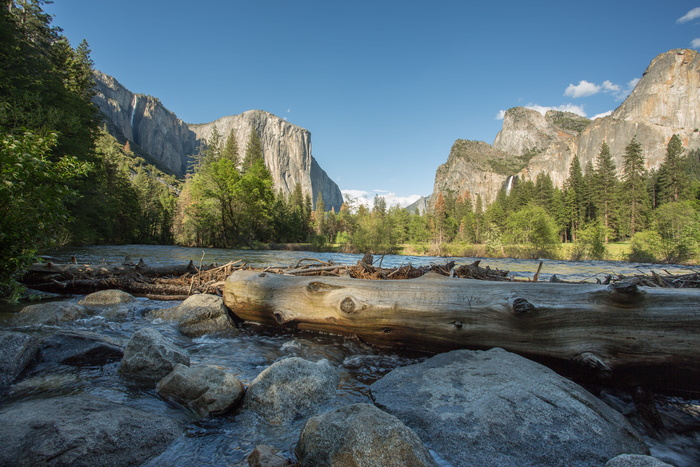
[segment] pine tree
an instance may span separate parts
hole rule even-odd
[[[643,228],[644,224],[644,219],[647,209],[647,196],[645,182],[646,171],[645,168],[645,162],[640,143],[636,141],[636,135],[625,149],[625,153],[623,159],[623,190],[624,210],[626,214],[626,233],[632,236]]]
[[[611,224],[613,208],[618,192],[618,180],[616,174],[616,168],[609,147],[606,142],[602,143],[600,152],[596,158],[596,165],[594,175],[594,183],[593,198],[598,212],[603,221],[605,229],[605,243],[609,242],[609,231]]]
[[[569,176],[565,184],[565,203],[567,211],[567,219],[570,231],[570,238],[576,242],[576,233],[582,225],[585,219],[585,207],[586,203],[585,196],[585,191],[583,175],[579,159],[576,154],[572,161],[569,172]]]
[[[232,162],[235,167],[238,167],[239,163],[239,152],[238,145],[234,129],[231,129],[223,147],[221,151],[221,157],[228,159]]]
[[[684,170],[686,165],[682,154],[684,150],[680,137],[675,133],[671,138],[667,146],[666,156],[664,161],[659,169],[658,176],[658,197],[657,202],[659,205],[667,202],[673,202],[678,201],[684,198],[688,190],[689,180]]]
[[[257,132],[254,128],[251,128],[250,136],[246,145],[245,158],[244,158],[242,171],[245,172],[249,170],[254,164],[258,160],[264,161],[264,157],[263,153],[262,144]]]

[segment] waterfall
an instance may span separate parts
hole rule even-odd
[[[138,96],[134,95],[132,101],[131,105],[130,126],[131,131],[132,129],[132,135],[134,132],[134,122],[136,109],[138,101]]]
[[[508,195],[510,194],[515,176],[511,175],[512,176],[508,176],[506,183],[506,195]]]

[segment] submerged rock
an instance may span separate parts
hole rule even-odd
[[[2,445],[0,452],[0,466],[24,466],[43,465],[70,466],[74,467],[102,465],[117,466],[138,465],[163,451],[183,431],[178,423],[164,416],[127,407],[101,399],[83,395],[23,401],[0,408],[0,438]]]
[[[95,333],[78,331],[60,331],[45,339],[41,344],[41,358],[43,362],[77,366],[88,365],[101,365],[120,360],[124,354],[124,349],[117,343],[105,337]]]
[[[180,332],[190,337],[198,337],[206,334],[235,331],[236,327],[221,297],[210,294],[197,294],[189,297],[181,304],[176,307],[150,311],[149,317],[178,322]]]
[[[40,342],[38,338],[25,333],[15,332],[0,332],[0,389],[10,385],[17,377],[32,361],[37,354]]]
[[[178,363],[189,366],[190,360],[187,352],[165,338],[157,330],[150,328],[142,328],[135,332],[127,344],[124,352],[124,356],[119,367],[119,374],[126,379],[154,386],[159,381],[170,373]]]
[[[314,363],[298,357],[292,357],[277,362],[261,372],[249,386],[244,397],[244,408],[254,411],[269,423],[277,425],[308,416],[312,414],[320,403],[328,399],[334,394],[339,381],[337,369],[324,359]]]
[[[337,466],[433,466],[437,465],[416,433],[394,416],[387,413],[370,404],[354,404],[309,418],[302,431],[296,450],[301,465],[316,466],[332,465]]]
[[[181,364],[177,364],[171,373],[161,380],[156,387],[156,392],[165,399],[173,400],[195,412],[200,416],[217,415],[222,414],[230,410],[242,399],[244,392],[244,386],[234,375],[226,372],[222,369],[212,366],[203,366],[191,368]]]
[[[486,466],[519,465],[573,466],[600,465],[620,453],[649,454],[646,445],[623,416],[577,385],[541,365],[501,349],[486,351],[458,350],[438,355],[422,363],[396,369],[370,386],[372,397],[378,406],[401,419],[444,459],[455,465],[479,465]]]

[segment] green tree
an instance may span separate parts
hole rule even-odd
[[[606,142],[602,142],[601,149],[596,158],[594,177],[594,188],[592,192],[597,211],[602,219],[605,235],[604,243],[609,243],[609,234],[613,218],[615,202],[618,195],[618,187],[619,183],[616,174],[616,168],[609,147]]]
[[[686,172],[686,164],[682,154],[684,150],[680,137],[675,133],[671,138],[667,146],[665,159],[659,169],[658,176],[658,192],[657,203],[660,204],[679,201],[688,197],[689,187],[690,182]]]
[[[645,163],[640,143],[634,137],[625,149],[625,153],[623,159],[623,170],[622,192],[624,223],[624,230],[626,234],[632,236],[638,231],[642,230],[646,223],[646,216],[648,212],[648,200],[645,182],[646,171],[645,168]]]
[[[70,220],[67,203],[78,196],[77,192],[69,187],[70,182],[86,174],[90,166],[74,157],[62,156],[53,161],[51,154],[58,138],[53,132],[41,137],[28,131],[18,135],[0,134],[0,249],[3,253],[0,259],[0,295],[10,295],[18,289],[17,280],[25,267],[32,261],[37,250],[54,244],[63,231],[62,227]]]
[[[231,161],[234,167],[238,167],[239,163],[239,152],[238,145],[234,129],[231,129],[227,138],[221,151],[221,157],[227,159]]]
[[[578,156],[574,156],[569,171],[569,176],[565,184],[565,203],[570,234],[571,241],[576,241],[576,236],[577,232],[585,220],[586,208],[585,190],[583,174]]]
[[[262,161],[264,165],[264,155],[261,141],[257,132],[254,128],[251,128],[251,132],[248,141],[246,145],[245,156],[243,163],[243,172],[250,170],[257,161]]]
[[[559,244],[558,229],[555,220],[541,207],[534,204],[530,204],[510,215],[507,224],[507,235],[505,235],[505,241],[513,244],[519,244],[524,245],[531,257],[553,257]]]

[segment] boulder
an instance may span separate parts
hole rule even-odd
[[[577,385],[541,365],[501,349],[485,351],[458,350],[438,355],[422,363],[395,369],[370,386],[371,395],[377,406],[398,417],[418,434],[424,442],[448,462],[457,465],[480,465],[484,466],[521,465],[571,466],[600,465],[621,453],[648,454],[647,446],[623,416]]]
[[[27,466],[40,465],[71,466],[75,467],[103,465],[116,466],[139,465],[164,450],[183,431],[178,423],[164,416],[131,408],[105,400],[84,395],[22,401],[0,408],[0,437],[2,444],[0,451],[0,466]]]
[[[0,332],[0,389],[10,385],[16,378],[29,364],[37,354],[39,347],[39,340],[37,337],[18,332]]]
[[[190,337],[198,337],[205,334],[236,331],[235,325],[221,297],[210,294],[197,294],[189,297],[181,304],[176,307],[151,311],[148,316],[169,321],[175,321],[179,323],[179,328],[182,333]]]
[[[284,467],[292,465],[292,463],[281,455],[279,450],[267,445],[258,445],[239,465],[247,467]]]
[[[634,454],[621,454],[608,461],[605,465],[605,467],[672,467],[671,464],[668,464],[654,457],[650,456]]]
[[[337,369],[324,359],[314,363],[298,357],[292,357],[277,362],[262,371],[249,386],[244,397],[244,407],[255,412],[269,423],[274,425],[278,425],[311,415],[320,403],[328,399],[334,394],[339,381]]]
[[[94,333],[81,331],[60,331],[46,338],[41,344],[41,358],[43,362],[76,366],[91,365],[104,365],[108,363],[121,360],[124,354],[124,349],[117,343],[103,336]]]
[[[93,313],[97,314],[109,320],[118,321],[123,321],[129,318],[134,313],[133,306],[137,299],[132,295],[126,292],[116,289],[109,289],[96,292],[88,295],[82,300],[77,303],[86,307]]]
[[[359,403],[347,406],[312,417],[306,423],[301,433],[296,449],[296,453],[301,464],[307,466],[394,466],[398,467],[409,466],[433,466],[437,465],[419,437],[396,417],[385,412],[372,405]]]
[[[212,366],[201,366],[192,368],[178,363],[171,372],[156,385],[156,392],[163,398],[174,401],[188,408],[200,416],[217,415],[222,414],[230,410],[242,399],[244,392],[244,386],[234,375],[226,372],[220,368]]]
[[[109,290],[103,290],[88,295],[82,300],[78,302],[79,305],[88,306],[112,306],[130,303],[137,299],[129,293],[116,289],[111,289]]]
[[[161,335],[157,330],[150,328],[142,328],[135,332],[125,347],[124,356],[120,364],[118,372],[123,378],[155,387],[156,383],[169,374],[178,363],[189,366],[190,362],[188,353]]]
[[[14,318],[13,324],[20,326],[43,325],[49,325],[54,326],[64,322],[73,321],[88,316],[89,312],[85,307],[71,303],[61,302],[49,302],[32,305],[25,306]]]

